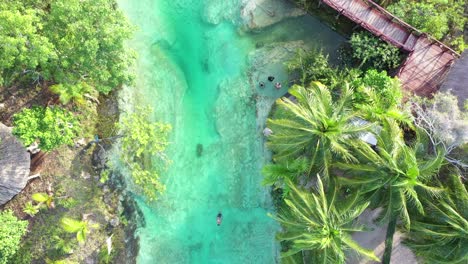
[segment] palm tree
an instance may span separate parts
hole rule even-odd
[[[420,199],[421,195],[437,196],[444,189],[428,185],[442,165],[444,160],[443,152],[439,152],[435,155],[429,155],[425,144],[417,140],[412,146],[405,145],[402,133],[395,120],[387,119],[382,123],[383,127],[377,138],[377,147],[375,151],[368,145],[363,142],[356,142],[355,147],[356,155],[361,158],[363,163],[357,164],[335,163],[336,167],[344,170],[345,174],[352,177],[340,177],[340,181],[346,185],[357,186],[361,194],[369,196],[377,205],[385,208],[381,219],[389,222],[386,240],[386,247],[382,263],[389,263],[392,249],[393,236],[398,218],[402,221],[405,228],[410,229],[410,221],[409,208],[414,209],[421,214],[425,213]]]
[[[422,257],[427,263],[468,263],[468,193],[461,180],[458,172],[448,174],[449,178],[447,184],[450,190],[438,201],[424,200],[423,203],[426,209],[426,215],[422,216],[417,216],[412,223],[408,237],[405,241],[408,246],[418,255]]]
[[[371,259],[379,261],[371,250],[364,249],[355,242],[351,237],[351,232],[362,231],[363,228],[354,224],[354,220],[365,210],[369,203],[364,203],[358,204],[356,199],[349,199],[349,203],[342,203],[343,206],[339,207],[335,206],[336,196],[336,189],[334,189],[326,195],[324,189],[321,179],[317,175],[317,187],[316,192],[308,192],[298,189],[291,181],[287,180],[287,184],[291,191],[285,201],[286,205],[275,218],[283,225],[283,232],[277,236],[280,241],[289,242],[291,245],[288,251],[283,253],[281,257],[288,257],[302,251],[310,251],[311,255],[313,259],[312,263],[345,263],[345,252],[352,250]]]
[[[350,142],[357,138],[362,132],[369,130],[372,124],[360,125],[353,122],[357,115],[352,110],[352,91],[347,85],[342,91],[338,100],[333,100],[330,92],[325,86],[318,82],[313,82],[308,89],[301,86],[295,85],[290,89],[290,93],[296,98],[297,102],[287,99],[278,99],[277,108],[274,118],[268,120],[268,125],[274,133],[269,137],[268,145],[275,154],[273,158],[276,162],[290,161],[304,156],[310,160],[309,175],[313,170],[319,172],[328,180],[328,169],[333,159],[339,157],[347,161],[355,160],[349,149]]]
[[[361,92],[366,98],[365,102],[354,105],[364,118],[365,120],[372,121],[378,121],[380,122],[385,119],[392,119],[411,128],[414,127],[413,123],[413,119],[411,114],[406,107],[406,106],[400,103],[395,103],[396,101],[400,101],[402,97],[401,92],[395,92],[401,90],[399,82],[396,80],[392,80],[393,87],[386,89],[390,92],[384,95],[379,94],[374,87],[360,87]],[[392,100],[385,97],[391,97],[394,99]]]
[[[91,86],[84,82],[80,82],[76,84],[56,84],[49,87],[51,92],[58,95],[59,99],[62,104],[67,104],[71,101],[79,105],[83,105],[86,101],[85,97],[94,98],[88,95],[94,91],[94,90]]]
[[[262,184],[267,185],[277,185],[277,187],[282,187],[286,178],[294,182],[297,182],[297,178],[305,173],[308,169],[309,165],[309,161],[305,158],[299,158],[291,161],[285,161],[280,163],[270,164],[265,165],[262,170],[264,177]]]

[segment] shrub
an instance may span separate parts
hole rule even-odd
[[[12,211],[8,210],[0,213],[0,264],[5,264],[9,263],[10,258],[15,254],[19,247],[21,238],[25,233],[28,225],[27,221],[18,220],[13,214]]]
[[[359,32],[352,35],[350,42],[352,50],[352,54],[353,58],[357,60],[362,68],[366,69],[373,68],[379,70],[390,70],[394,69],[398,67],[401,61],[400,53],[398,49],[386,43],[367,32]]]
[[[328,60],[328,55],[324,55],[321,50],[313,49],[309,51],[299,50],[295,56],[285,64],[289,74],[299,81],[295,82],[303,86],[309,86],[311,82],[318,81],[324,84],[331,89],[341,89],[344,83],[352,80],[360,75],[360,71],[352,69],[353,70],[346,69],[342,70],[338,68],[331,66]]]
[[[25,109],[14,115],[13,122],[14,126],[13,130],[13,134],[19,138],[25,146],[30,146],[34,141],[39,141],[39,148],[45,151],[50,151],[64,144],[71,145],[73,144],[73,138],[77,135],[79,128],[77,119],[68,111],[58,107],[34,107],[30,109]]]

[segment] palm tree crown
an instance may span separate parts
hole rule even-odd
[[[362,194],[372,194],[379,203],[377,204],[386,208],[383,219],[388,219],[391,215],[399,214],[407,229],[410,225],[410,219],[408,209],[408,203],[415,207],[421,214],[425,214],[420,199],[420,194],[438,195],[443,189],[428,185],[443,164],[443,153],[439,152],[435,155],[429,155],[424,143],[417,142],[410,146],[405,144],[401,130],[394,120],[387,119],[383,121],[383,127],[379,135],[377,135],[377,146],[376,150],[363,142],[357,142],[354,146],[358,156],[363,160],[364,163],[358,164],[335,163],[335,166],[345,170],[345,175],[350,177],[340,177],[340,181],[344,184],[358,186]]]
[[[275,153],[274,160],[279,162],[305,156],[310,160],[309,174],[314,167],[319,172],[327,179],[328,175],[328,168],[335,155],[348,161],[355,160],[348,147],[351,141],[356,138],[363,132],[369,130],[372,124],[361,125],[351,122],[357,116],[352,110],[352,90],[347,87],[343,88],[339,99],[334,101],[330,92],[325,86],[318,82],[313,82],[309,89],[296,85],[290,89],[290,93],[296,98],[297,102],[287,99],[278,99],[277,104],[278,108],[273,119],[268,119],[268,124],[273,133],[268,144],[271,150]]]
[[[408,238],[405,242],[416,254],[424,258],[427,263],[468,263],[468,193],[460,178],[459,173],[451,173],[447,183],[451,190],[439,200],[433,201],[424,198],[424,203],[426,210],[431,213],[423,216],[416,216],[412,224]]]
[[[313,263],[345,263],[345,252],[350,249],[377,261],[378,259],[371,250],[364,249],[355,242],[351,237],[350,233],[363,230],[364,228],[354,225],[354,221],[365,209],[368,205],[368,203],[357,204],[356,199],[351,199],[351,202],[342,207],[335,207],[335,201],[336,191],[329,192],[330,196],[327,199],[322,182],[319,176],[317,178],[317,188],[316,192],[309,193],[298,189],[291,181],[287,180],[287,184],[291,190],[288,196],[285,200],[286,205],[275,218],[283,225],[284,231],[278,235],[278,239],[282,241],[290,241],[292,245],[287,252],[283,253],[283,257],[290,256],[304,250],[311,251],[313,260]]]

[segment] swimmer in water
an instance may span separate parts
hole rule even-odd
[[[218,226],[220,226],[222,221],[222,214],[220,211],[217,215],[216,221]]]

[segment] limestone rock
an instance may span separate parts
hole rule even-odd
[[[7,127],[0,122],[0,205],[6,203],[22,190],[26,186],[30,170],[30,155],[19,140],[11,134],[11,128]]]
[[[281,21],[287,18],[296,17],[306,14],[304,10],[298,8],[292,3],[288,1],[282,0],[247,0],[244,2],[244,6],[241,11],[241,18],[246,26],[250,29],[258,29],[266,27],[272,25]]]

